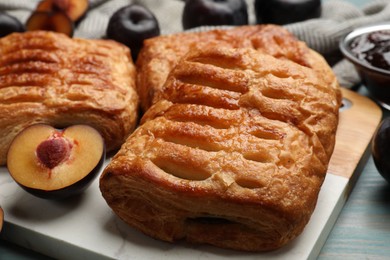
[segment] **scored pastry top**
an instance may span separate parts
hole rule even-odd
[[[11,141],[15,135],[27,126],[36,123],[46,123],[58,127],[65,127],[69,125],[80,123],[90,124],[101,132],[106,142],[108,150],[117,149],[135,126],[138,102],[138,96],[135,89],[135,67],[132,62],[128,48],[113,41],[103,40],[72,39],[62,34],[44,31],[32,31],[34,32],[16,33],[0,39],[0,129],[0,164],[5,163],[5,154]]]
[[[276,201],[292,199],[286,194],[294,195],[294,189],[290,189],[288,181],[293,175],[286,179],[285,173],[298,171],[301,178],[297,182],[303,185],[306,176],[311,183],[316,178],[319,186],[322,181],[334,146],[334,137],[338,120],[338,93],[324,84],[311,69],[288,61],[281,61],[267,54],[248,48],[233,49],[216,47],[193,50],[180,61],[168,77],[156,102],[143,116],[140,126],[115,157],[119,160],[149,160],[156,166],[165,172],[181,179],[215,181],[217,175],[229,176],[229,185],[233,182],[240,183],[244,186],[260,188],[267,193],[269,189],[280,188],[281,182],[277,185],[271,184],[279,181],[278,176],[282,177],[286,193],[275,192],[281,196]],[[193,187],[208,185],[200,182],[190,186]]]
[[[234,27],[230,29],[222,29],[197,32],[187,32],[179,34],[168,35],[164,35],[146,40],[137,60],[137,66],[139,73],[137,75],[137,87],[140,98],[141,108],[146,111],[154,101],[155,96],[161,91],[168,75],[182,57],[191,49],[196,46],[198,48],[206,48],[213,45],[220,47],[241,48],[251,48],[262,51],[278,59],[289,60],[301,65],[311,68],[317,72],[317,77],[323,77],[327,85],[335,89],[339,87],[329,66],[324,66],[322,58],[307,47],[305,43],[297,40],[292,34],[282,27],[273,25],[250,25],[244,26]]]
[[[274,28],[269,32],[265,31],[264,41],[272,33],[273,42],[260,48],[253,48],[253,43],[236,48],[213,40],[203,44],[192,44],[192,40],[186,41],[191,47],[179,43],[181,39],[191,38],[191,33],[172,36],[152,40],[152,49],[160,47],[160,51],[166,55],[148,56],[137,63],[143,70],[138,73],[138,89],[145,87],[140,94],[147,109],[137,130],[130,136],[102,174],[100,181],[102,193],[108,204],[124,221],[150,235],[168,241],[180,239],[243,250],[260,251],[278,248],[300,234],[308,221],[315,207],[319,191],[325,177],[329,160],[334,148],[341,94],[335,77],[323,58],[287,33],[280,27],[271,26],[259,28]],[[228,38],[231,31],[221,31],[210,35],[220,34]],[[240,35],[239,29],[246,31],[247,26],[234,29]],[[172,39],[170,48],[165,42],[168,38]],[[146,47],[144,54],[153,52]],[[181,48],[188,50],[181,56]]]

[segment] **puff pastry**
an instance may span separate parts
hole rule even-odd
[[[338,110],[341,100],[340,89],[333,73],[322,57],[296,40],[284,29],[274,26],[262,27],[239,27],[233,30],[183,34],[158,38],[148,43],[139,64],[146,70],[140,72],[139,79],[145,80],[150,76],[150,82],[143,84],[152,89],[153,95],[144,97],[145,108],[151,105],[142,118],[140,127],[131,135],[104,171],[100,179],[100,187],[103,197],[116,214],[127,223],[152,237],[167,241],[185,240],[197,243],[204,243],[226,248],[249,251],[264,251],[276,249],[286,244],[301,233],[313,212],[335,143],[335,135],[338,123]],[[243,34],[256,31],[258,41],[268,42],[257,49],[247,43]],[[191,44],[203,36],[203,44],[207,40],[206,34],[210,34],[210,43],[184,47],[183,42]],[[146,53],[152,53],[161,39],[161,53],[154,57],[145,58]],[[233,48],[224,39],[234,40],[245,47]],[[215,41],[215,35],[223,39],[221,45]],[[166,39],[170,39],[169,52],[166,47]],[[164,84],[160,85],[168,73]],[[173,69],[167,73],[167,67]],[[168,60],[163,60],[164,53]]]
[[[79,123],[88,124],[99,130],[105,140],[107,151],[118,149],[135,126],[137,118],[138,97],[135,87],[135,67],[132,62],[129,49],[122,45],[113,41],[103,40],[72,39],[62,34],[51,32],[35,31],[23,33],[13,34],[0,39],[0,165],[6,164],[6,153],[11,142],[16,135],[27,126],[36,123],[46,123],[60,128]]]
[[[144,112],[149,108],[157,94],[161,92],[164,83],[169,73],[176,65],[180,58],[196,45],[199,48],[205,48],[211,45],[215,45],[220,47],[245,48],[253,48],[269,54],[279,59],[290,60],[295,62],[301,65],[309,67],[316,71],[319,77],[323,77],[327,84],[334,88],[334,79],[332,73],[329,73],[329,66],[317,66],[323,63],[322,58],[308,49],[305,43],[296,40],[293,35],[286,30],[274,25],[257,25],[255,26],[244,26],[234,27],[228,30],[217,30],[198,32],[191,32],[169,35],[164,35],[146,40],[137,60],[137,69],[141,72],[137,74],[137,88],[141,103],[141,106]]]

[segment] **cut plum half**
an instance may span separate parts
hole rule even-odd
[[[57,129],[49,125],[41,124],[37,124],[28,127],[18,134],[11,144],[7,156],[7,167],[12,177],[23,189],[36,196],[49,199],[60,199],[78,194],[85,190],[92,182],[96,177],[102,168],[105,157],[105,147],[103,138],[98,131],[91,127],[86,125],[76,125],[68,127],[64,129]]]
[[[88,10],[89,4],[88,0],[43,0],[38,5],[37,4],[36,11],[44,11],[48,12],[55,11],[61,11],[65,13],[73,22],[75,22],[82,18]]]
[[[26,23],[26,29],[29,31],[41,30],[48,31],[52,31],[65,34],[72,38],[74,30],[74,24],[67,15],[63,12],[57,11],[59,12],[38,11],[34,11],[28,19]]]

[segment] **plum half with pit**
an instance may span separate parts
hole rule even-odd
[[[26,27],[28,31],[39,30],[53,31],[66,34],[71,37],[74,31],[75,23],[81,20],[81,18],[85,16],[89,6],[88,0],[44,0],[39,2],[35,10],[31,14],[26,23]]]
[[[321,0],[255,0],[255,11],[257,23],[269,23],[281,25],[302,21],[309,19],[316,18],[320,17],[322,8]]]
[[[372,154],[375,165],[380,174],[390,183],[390,118],[384,118],[377,128],[372,140]]]
[[[16,32],[23,32],[25,31],[25,27],[24,26],[17,18],[6,13],[0,11],[0,37],[3,37],[11,33]]]
[[[49,12],[63,12],[69,17],[71,21],[75,22],[81,19],[86,13],[88,9],[89,5],[89,4],[88,0],[41,0],[43,1],[39,2],[36,8],[36,11]]]
[[[123,7],[118,10],[111,16],[106,31],[107,38],[114,40],[123,44],[130,48],[133,60],[135,61],[141,48],[142,48],[144,40],[150,38],[160,35],[160,29],[158,21],[151,11],[142,5],[138,4],[131,4]]]
[[[34,11],[28,19],[26,23],[26,29],[29,31],[39,30],[52,31],[65,34],[70,37],[73,35],[74,29],[74,24],[67,15],[63,12],[41,11]]]
[[[105,157],[105,146],[104,141],[99,132],[92,127],[87,125],[75,125],[62,129],[57,129],[49,125],[43,124],[36,124],[26,128],[17,135],[12,142],[8,151],[7,158],[7,167],[9,172],[12,177],[23,189],[36,196],[47,199],[61,199],[79,194],[85,190],[92,182],[96,177],[102,168]]]
[[[182,24],[184,29],[188,29],[201,26],[210,25],[214,26],[219,25],[243,25],[248,24],[248,14],[247,5],[245,0],[187,0],[185,4],[184,9],[182,15]]]

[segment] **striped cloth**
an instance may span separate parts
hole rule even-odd
[[[334,72],[338,78],[341,85],[350,89],[360,83],[360,79],[350,63],[339,56],[338,45],[341,38],[346,34],[355,28],[365,25],[381,22],[390,21],[390,0],[378,0],[370,1],[367,5],[360,8],[346,1],[329,0],[324,2],[321,17],[318,19],[314,19],[287,25],[285,27],[298,37],[297,38],[306,42],[308,46],[319,52],[325,56],[333,67]],[[74,37],[93,38],[101,38],[105,37],[105,32],[110,16],[121,7],[133,3],[139,3],[148,7],[155,15],[159,23],[162,34],[168,34],[182,31],[181,16],[185,1],[181,0],[90,0],[90,9],[87,15],[78,25],[75,31]],[[26,21],[32,11],[40,0],[0,0],[0,10],[5,11],[21,20],[22,22]],[[255,23],[254,5],[254,0],[246,0],[248,4],[249,21],[250,25]]]

